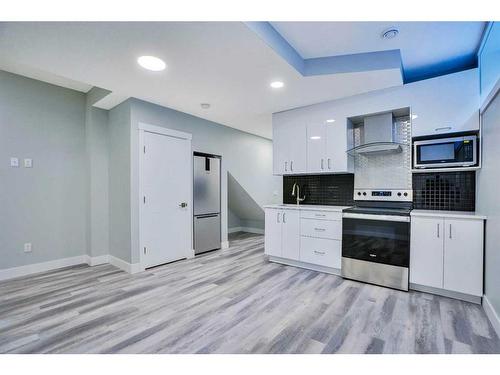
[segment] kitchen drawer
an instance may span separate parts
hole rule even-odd
[[[301,236],[313,237],[330,239],[341,240],[342,238],[342,221],[338,220],[326,220],[310,219],[302,218],[300,224],[300,232]]]
[[[319,211],[310,210],[300,210],[300,217],[303,218],[313,219],[330,220],[342,220],[342,212]]]
[[[341,267],[341,241],[337,240],[315,238],[309,237],[301,237],[300,242],[300,261],[323,266],[340,269]]]

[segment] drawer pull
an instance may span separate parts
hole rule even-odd
[[[315,214],[316,217],[324,217],[327,215],[323,214]]]
[[[320,255],[325,255],[325,252],[318,251],[314,250],[314,253]]]
[[[323,232],[327,229],[321,228],[314,228],[315,231],[321,231]]]
[[[375,254],[370,253],[369,256],[373,258],[377,257],[377,255]]]

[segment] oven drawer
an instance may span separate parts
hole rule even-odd
[[[300,210],[300,217],[302,218],[311,219],[332,220],[342,220],[342,212],[319,211],[310,210]]]
[[[326,220],[308,219],[302,218],[300,224],[300,230],[301,236],[313,237],[330,239],[341,240],[342,238],[342,221],[338,220],[332,221]]]
[[[341,267],[341,241],[337,240],[315,238],[309,237],[301,237],[300,242],[300,261],[323,266],[340,269]]]

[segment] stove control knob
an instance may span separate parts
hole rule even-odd
[[[402,195],[401,192],[399,192],[396,194],[400,197]]]
[[[366,196],[366,192],[363,192],[363,196]]]
[[[360,196],[361,194],[361,192],[358,192],[357,195]]]
[[[408,194],[406,191],[404,194],[405,197],[409,195]]]

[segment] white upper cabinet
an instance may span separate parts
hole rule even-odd
[[[306,172],[306,154],[307,150],[306,139],[306,127],[305,123],[298,123],[295,121],[289,121],[278,122],[273,121],[273,174],[277,175],[296,174],[301,174]]]
[[[306,128],[305,124],[292,124],[286,132],[285,140],[287,138],[289,147],[288,152],[288,158],[290,162],[288,171],[285,172],[288,174],[299,174],[306,173],[307,163],[307,155]]]
[[[307,173],[321,173],[327,171],[326,150],[326,127],[324,123],[318,122],[320,123],[311,123],[307,125]]]
[[[341,124],[337,124],[332,120],[321,120],[317,122],[312,122],[307,125],[307,173],[333,173],[350,172],[349,168],[348,157],[346,153],[347,147],[346,136],[347,138],[346,127],[342,128]]]
[[[479,130],[479,80],[477,68],[465,71],[409,84],[405,87],[410,92],[411,110],[413,118],[412,123],[412,136],[415,137],[465,131]]]
[[[342,119],[335,122],[328,122],[332,120],[327,120],[326,125],[326,142],[325,167],[326,172],[331,173],[340,173],[353,172],[353,165],[350,156],[345,152],[352,147],[352,142],[348,142],[348,132],[347,119]]]

